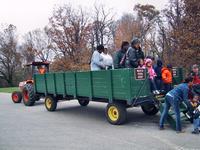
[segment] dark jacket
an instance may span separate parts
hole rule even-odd
[[[126,52],[125,50],[119,50],[115,53],[114,58],[114,68],[117,69],[121,68],[125,68],[125,59],[121,65],[120,63],[122,60],[124,56],[125,58]]]
[[[132,47],[129,47],[129,48],[126,53],[126,62],[125,66],[128,68],[137,68],[138,66],[138,60],[140,59],[144,59],[144,54],[142,50],[140,48],[139,50]]]
[[[146,58],[144,57],[144,53],[141,49],[141,48],[138,50],[136,50],[136,54],[137,60],[142,59]]]
[[[155,70],[156,75],[157,73],[156,79],[160,79],[161,81],[162,77],[162,66],[163,64],[161,60],[157,60],[157,64],[154,70]]]
[[[194,84],[192,87],[192,91],[193,95],[197,95],[200,96],[200,84]]]

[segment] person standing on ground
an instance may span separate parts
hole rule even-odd
[[[191,102],[191,104],[194,110],[193,113],[193,124],[194,130],[190,133],[195,134],[199,134],[200,132],[199,128],[200,130],[200,99],[199,95],[195,95]]]
[[[104,50],[104,46],[103,45],[99,45],[98,47],[97,45],[97,50],[94,51],[91,59],[91,65],[90,63],[91,71],[93,71],[105,69],[105,65],[103,63],[103,56],[102,58],[101,54]]]
[[[114,56],[114,68],[117,69],[121,68],[125,68],[125,61],[126,53],[129,47],[129,42],[125,41],[123,41],[121,45],[121,49],[116,52]]]
[[[114,69],[113,63],[113,59],[111,55],[108,53],[108,49],[106,48],[104,48],[104,52],[101,53],[101,55],[103,58],[103,64],[105,65],[105,69],[107,70]]]
[[[138,66],[138,61],[139,59],[143,59],[144,61],[144,54],[142,50],[141,51],[140,40],[138,38],[134,38],[131,42],[131,48],[130,46],[126,53],[126,60],[125,64],[126,68],[137,68]]]
[[[192,70],[191,74],[193,77],[194,78],[193,83],[196,84],[200,84],[200,79],[199,68],[200,67],[196,64],[192,66]]]
[[[184,83],[183,83],[179,85],[175,88],[167,93],[165,97],[164,109],[161,115],[159,126],[160,126],[160,130],[163,130],[164,128],[164,123],[167,118],[170,107],[172,106],[176,117],[176,129],[177,133],[179,133],[183,132],[182,129],[180,117],[180,111],[179,104],[184,101],[190,111],[191,111],[191,107],[190,103],[188,99],[188,95],[189,87],[192,86],[193,79],[194,78],[190,76],[185,79]]]
[[[163,67],[162,70],[162,80],[164,84],[164,89],[167,94],[171,89],[172,91],[172,84],[173,80],[172,75],[172,65],[168,64],[167,67]]]

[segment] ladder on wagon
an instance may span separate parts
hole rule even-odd
[[[187,121],[191,121],[188,116],[187,113],[188,112],[186,104],[182,103],[180,105],[180,111],[181,121],[183,122]],[[167,121],[169,124],[173,129],[176,129],[176,121],[175,114],[172,107],[171,107],[168,114]],[[155,98],[159,100],[159,109],[160,113],[162,113],[164,108],[164,101],[165,97],[164,95],[160,95]]]

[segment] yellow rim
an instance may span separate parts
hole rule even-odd
[[[112,107],[109,107],[108,111],[108,115],[111,121],[117,121],[119,117],[119,112],[117,108],[114,106],[110,106]]]
[[[52,105],[52,103],[51,99],[47,98],[46,101],[46,105],[48,109],[50,109]]]

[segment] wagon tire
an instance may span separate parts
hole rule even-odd
[[[15,91],[13,92],[11,98],[12,96],[12,101],[15,103],[21,103],[22,99],[22,93],[18,91]]]
[[[145,104],[147,105],[142,105],[141,108],[143,112],[147,115],[152,116],[157,114],[159,110],[154,104]]]
[[[35,102],[35,98],[34,89],[32,84],[26,84],[23,89],[22,92],[23,102],[25,106],[33,106]]]
[[[47,110],[51,112],[56,110],[57,106],[57,100],[52,96],[46,96],[45,99],[45,106]]]
[[[87,106],[89,104],[89,100],[87,100],[79,99],[78,102],[81,106]]]
[[[106,108],[106,117],[109,123],[113,125],[120,125],[125,123],[127,119],[127,115],[126,106],[124,104],[118,103],[109,103]]]
[[[39,96],[41,95],[36,94],[35,97],[35,101],[39,101],[41,97]]]

